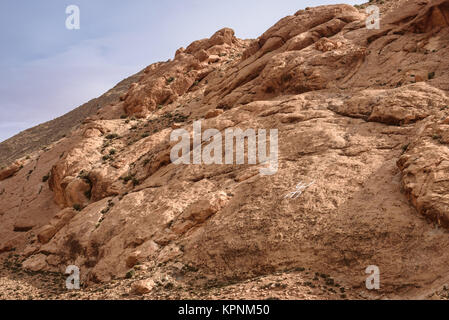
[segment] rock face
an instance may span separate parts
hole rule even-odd
[[[281,20],[256,40],[239,40],[231,29],[221,29],[210,38],[197,41],[177,51],[174,59],[148,66],[111,105],[104,106],[66,137],[20,161],[22,169],[13,166],[0,172],[0,253],[14,250],[25,258],[24,268],[34,271],[64,271],[69,264],[81,267],[83,282],[90,284],[133,276],[129,269],[140,270],[147,279],[134,284],[130,290],[140,295],[150,293],[155,286],[153,274],[163,274],[183,283],[206,285],[239,280],[304,267],[333,276],[353,291],[362,290],[367,265],[379,265],[382,275],[381,297],[420,297],[425,292],[434,290],[448,278],[449,248],[449,95],[449,0],[387,1],[381,5],[382,21],[380,31],[365,28],[366,10],[346,5],[321,6],[300,11]],[[201,120],[202,130],[215,129],[222,133],[228,128],[253,129],[278,129],[279,160],[277,173],[268,177],[259,174],[260,165],[175,165],[169,160],[173,144],[169,137],[175,128],[193,131],[193,122]],[[285,197],[296,189],[300,181],[309,185],[297,198]]]
[[[218,63],[231,54],[241,51],[245,42],[235,38],[233,29],[226,28],[217,32],[209,39],[198,40],[193,43],[185,49],[181,48],[177,52],[174,60],[163,63],[157,63],[150,66],[144,70],[144,74],[138,83],[133,84],[128,92],[123,98],[125,111],[136,116],[143,117],[147,115],[158,107],[173,103],[181,96],[193,89],[202,80],[213,71],[217,69]]]
[[[20,170],[21,168],[20,164],[14,163],[16,164],[13,164],[8,167],[4,168],[0,170],[0,181],[4,180],[11,177],[12,176]]]

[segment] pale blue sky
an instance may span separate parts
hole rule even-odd
[[[25,129],[57,117],[102,94],[123,79],[137,72],[151,63],[172,58],[179,47],[186,46],[195,40],[209,37],[216,31],[224,27],[233,28],[239,38],[256,38],[280,19],[308,6],[338,3],[360,4],[366,1],[294,0],[174,0],[170,1],[142,0],[40,0],[36,1],[18,0],[1,0],[0,5],[0,142]],[[80,30],[67,30],[65,26],[66,15],[65,8],[73,4],[80,8]]]

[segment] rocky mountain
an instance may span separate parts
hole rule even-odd
[[[260,298],[307,299],[447,298],[449,251],[449,73],[449,0],[380,0],[360,6],[334,5],[303,9],[279,21],[256,40],[237,39],[232,29],[223,29],[176,52],[173,60],[153,64],[124,82],[100,100],[0,144],[1,159],[6,165],[0,172],[0,257],[3,262],[0,281],[7,287],[20,283],[23,291],[2,293],[7,297],[25,298],[29,295],[46,298]],[[246,154],[246,164],[176,164],[172,161],[175,131],[192,133],[199,122],[203,134],[209,130],[223,137],[228,129],[278,129],[278,166],[273,175],[260,175],[263,163],[249,164],[250,148]],[[83,290],[66,293],[61,276],[70,264],[80,267]],[[380,269],[381,289],[369,291],[365,287],[367,266],[376,266]],[[381,29],[367,29],[367,5],[378,5],[381,15]],[[203,139],[199,144],[191,141],[187,147],[207,149],[209,140]],[[228,151],[223,140],[217,150]]]

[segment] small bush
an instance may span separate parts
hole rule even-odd
[[[127,176],[126,176],[122,178],[124,183],[126,184],[126,183],[130,181],[134,178],[133,175],[129,175]]]
[[[428,73],[428,79],[430,80],[435,78],[435,72],[432,72]]]
[[[132,270],[129,270],[126,274],[125,278],[128,279],[129,279],[133,278],[135,274],[135,270],[131,269]]]
[[[140,136],[143,138],[149,137],[150,135],[150,134],[146,132],[147,133],[144,133]]]
[[[120,119],[121,118],[122,119],[126,119],[127,117],[127,115],[121,115]]]
[[[50,174],[46,174],[48,175],[43,176],[42,181],[42,182],[46,183],[44,182],[47,182],[50,177]]]
[[[116,154],[116,150],[114,149],[112,149],[109,151],[109,155],[115,155]]]
[[[73,207],[73,209],[77,211],[81,211],[82,210],[82,206],[79,204],[74,204]]]
[[[169,84],[173,82],[174,80],[175,82],[175,78],[174,77],[170,77],[166,80],[167,82],[167,84]]]

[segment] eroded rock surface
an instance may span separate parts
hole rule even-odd
[[[152,295],[159,282],[181,287],[187,283],[197,286],[216,285],[306,268],[318,273],[330,274],[351,292],[363,292],[366,266],[378,265],[382,273],[382,289],[378,293],[361,295],[367,298],[425,297],[428,292],[435,292],[448,280],[449,210],[449,62],[449,0],[387,1],[382,6],[382,29],[373,31],[365,28],[366,10],[346,5],[321,6],[300,11],[283,19],[255,40],[239,40],[231,29],[222,29],[208,39],[200,40],[178,50],[173,60],[149,65],[112,105],[105,106],[66,137],[20,161],[22,169],[0,171],[0,253],[15,250],[23,259],[23,267],[33,271],[64,271],[67,265],[79,265],[86,286],[140,275],[131,290],[140,295]],[[181,127],[192,133],[193,121],[201,120],[203,131],[213,127],[223,133],[226,128],[257,129],[279,129],[279,169],[274,176],[259,175],[260,165],[176,165],[170,162],[170,132]],[[287,198],[300,182],[311,184],[297,199]]]

